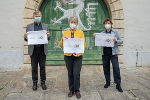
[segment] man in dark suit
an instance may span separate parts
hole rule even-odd
[[[46,77],[45,67],[46,59],[46,55],[48,51],[48,45],[46,44],[40,44],[36,45],[28,45],[28,54],[29,54],[31,59],[32,73],[33,86],[32,88],[34,91],[37,90],[38,74],[38,63],[40,67],[40,72],[41,86],[43,90],[46,90],[47,88],[46,83],[45,85]],[[34,21],[35,22],[28,25],[27,26],[26,32],[33,31],[37,31],[46,30],[47,32],[48,41],[50,39],[50,35],[49,31],[48,26],[47,24],[41,23],[41,21],[42,15],[40,11],[37,11],[33,13]],[[27,33],[25,33],[24,36],[25,41],[27,41]]]

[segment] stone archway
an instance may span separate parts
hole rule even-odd
[[[124,16],[123,7],[120,0],[104,0],[109,10],[109,13],[111,18],[113,22],[113,28],[119,31],[122,34],[120,34],[123,39],[124,37]],[[24,11],[24,24],[23,29],[24,27],[24,33],[26,32],[26,28],[27,24],[29,24],[33,22],[33,12],[39,9],[43,1],[44,0],[27,0],[26,3]],[[30,64],[30,58],[27,53],[28,53],[28,52],[27,48],[28,50],[27,44],[28,43],[24,42],[24,62],[25,66],[29,64]],[[121,65],[124,62],[122,61],[123,55],[123,45],[120,46],[120,50],[119,61]]]

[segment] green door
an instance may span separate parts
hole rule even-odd
[[[79,28],[84,31],[84,33],[86,41],[86,50],[83,57],[83,64],[102,64],[100,47],[95,47],[93,35],[93,33],[98,32],[100,32],[104,30],[103,24],[102,24],[104,19],[109,17],[108,9],[107,8],[105,2],[104,4],[104,0],[43,0],[43,2],[40,8],[40,10],[42,13],[43,17],[42,22],[43,22],[49,25],[50,32],[51,36],[51,40],[49,41],[48,50],[47,60],[46,64],[49,65],[58,65],[65,64],[64,60],[63,49],[59,47],[59,42],[62,36],[63,31],[69,28],[68,21],[68,19],[72,16],[77,16],[79,21],[78,28]]]

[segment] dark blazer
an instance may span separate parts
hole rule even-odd
[[[34,31],[34,23],[30,23],[32,24],[28,24],[26,30],[27,31],[25,32]],[[28,45],[28,53],[31,57],[32,53],[33,55],[34,45]],[[48,33],[49,31],[49,29],[47,24],[41,23],[42,25],[43,30],[47,30]],[[48,44],[44,44],[44,50],[45,56],[48,52]],[[27,41],[26,37],[24,40]],[[50,39],[49,37],[48,40]]]

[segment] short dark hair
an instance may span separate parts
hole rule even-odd
[[[103,22],[104,25],[108,20],[111,24],[113,24],[111,19],[110,18],[106,18]]]

